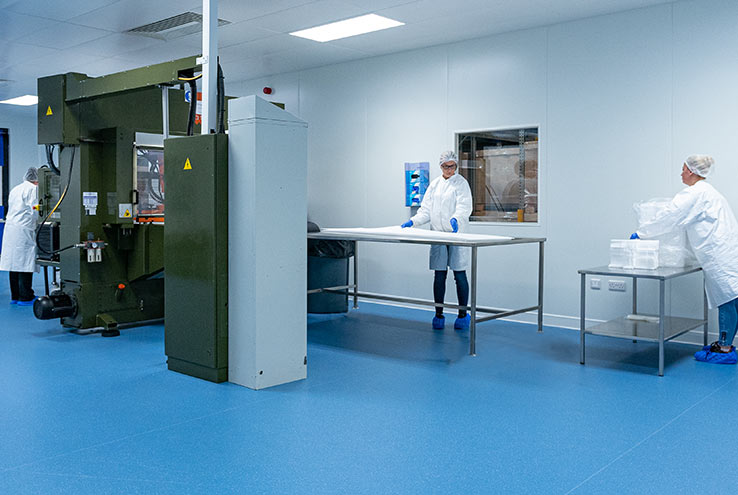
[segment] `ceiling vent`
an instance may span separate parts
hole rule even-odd
[[[126,33],[141,35],[163,40],[170,40],[192,34],[197,33],[202,31],[202,26],[203,16],[194,12],[186,12],[181,14],[141,26],[126,31]],[[222,19],[218,19],[218,27],[229,24],[231,22]]]

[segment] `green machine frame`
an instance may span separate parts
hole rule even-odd
[[[167,197],[167,216],[164,243],[166,271],[165,349],[168,369],[215,382],[227,381],[228,376],[228,137],[224,134],[209,134],[184,138],[173,138],[165,141],[165,181],[169,189],[177,192]]]
[[[58,176],[49,168],[41,169],[39,189],[39,216],[44,219],[57,204],[60,190],[68,189],[50,222],[59,222],[59,246],[60,288],[48,297],[37,300],[33,310],[36,316],[43,319],[60,318],[63,325],[80,329],[103,327],[103,335],[118,335],[117,323],[131,323],[162,318],[164,314],[164,225],[136,222],[132,207],[138,199],[133,177],[136,157],[135,143],[136,133],[163,134],[163,108],[168,108],[169,134],[186,136],[189,108],[182,89],[173,88],[199,69],[195,56],[174,61],[97,78],[75,73],[45,77],[38,80],[38,144],[59,146]],[[163,88],[167,88],[168,105],[162,105]],[[84,203],[94,197],[95,208],[91,210]],[[58,183],[58,189],[50,184]]]

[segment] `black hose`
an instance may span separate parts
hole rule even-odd
[[[45,147],[46,153],[47,163],[53,172],[58,176],[61,174],[60,170],[55,166],[53,159],[54,145],[47,144]],[[62,147],[60,144],[60,154],[62,149]]]
[[[194,132],[195,118],[196,114],[197,100],[197,85],[196,80],[191,80],[187,82],[189,83],[191,97],[190,102],[190,106],[188,119],[187,132],[187,136],[192,136]]]
[[[223,134],[225,133],[225,104],[224,77],[221,65],[218,60],[217,73],[217,125],[218,133]]]
[[[162,187],[162,178],[157,160],[152,160],[149,156],[148,151],[144,150],[137,150],[141,157],[149,163],[148,170],[149,174],[147,178],[150,196],[159,204],[164,204],[164,193]],[[158,192],[154,190],[153,181],[153,175],[155,174],[159,176],[158,183]]]
[[[51,210],[49,212],[43,221],[38,226],[35,233],[35,242],[38,249],[44,254],[50,256],[54,255],[66,250],[74,247],[74,244],[57,250],[48,251],[39,244],[39,235],[43,225],[47,222],[51,215],[62,202],[66,196],[69,186],[70,186],[75,157],[76,147],[73,147],[71,156],[68,180],[64,190],[56,206]]]

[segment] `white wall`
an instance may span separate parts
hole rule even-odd
[[[27,169],[32,166],[38,167],[44,162],[42,148],[37,145],[37,137],[36,106],[23,107],[8,105],[0,105],[0,128],[9,128],[10,156],[10,189],[21,182]]]
[[[412,214],[404,204],[403,162],[429,161],[434,165],[441,150],[453,147],[455,131],[537,124],[541,132],[541,219],[538,226],[504,226],[473,223],[473,232],[546,238],[545,305],[548,323],[578,327],[579,303],[579,269],[607,264],[609,239],[627,237],[637,226],[632,204],[640,200],[674,195],[682,186],[679,175],[683,158],[692,153],[710,153],[717,159],[716,172],[710,179],[738,212],[738,158],[732,138],[736,135],[738,71],[738,3],[726,0],[686,1],[454,44],[435,47],[228,85],[229,95],[260,94],[264,84],[275,88],[272,100],[286,102],[287,109],[309,122],[309,218],[324,227],[399,225]],[[518,308],[536,302],[536,250],[532,245],[509,248],[487,248],[480,251],[480,305]],[[431,298],[431,275],[427,269],[427,247],[369,244],[361,245],[361,280],[364,290]],[[675,314],[700,316],[702,299],[699,275],[673,283],[666,304]],[[631,293],[588,292],[588,318],[607,319],[630,311]],[[657,312],[656,284],[641,283],[639,301],[643,310]],[[432,165],[431,180],[441,172]],[[448,296],[456,298],[450,280]]]

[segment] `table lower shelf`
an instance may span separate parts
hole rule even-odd
[[[624,316],[601,323],[585,329],[585,334],[595,335],[639,341],[654,342],[659,342],[659,323],[631,320]],[[668,316],[664,316],[664,341],[670,340],[691,330],[706,324],[706,320]]]

